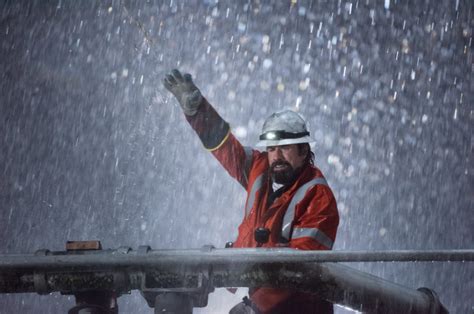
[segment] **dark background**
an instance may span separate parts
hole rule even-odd
[[[474,119],[472,31],[474,26],[472,1],[293,1],[165,1],[148,2],[118,1],[2,1],[0,11],[0,253],[29,253],[41,248],[63,251],[66,240],[100,239],[105,247],[150,245],[154,248],[195,248],[210,243],[220,247],[235,237],[243,212],[245,193],[204,149],[184,119],[177,104],[159,82],[167,72],[176,67],[192,73],[200,89],[229,123],[244,145],[254,145],[265,118],[274,111],[291,107],[307,117],[315,142],[316,163],[325,174],[337,198],[341,222],[334,250],[427,249],[473,249],[474,237],[473,123]],[[474,272],[473,263],[366,263],[352,266],[412,288],[424,286],[434,289],[451,313],[467,313],[473,310]],[[46,295],[0,295],[0,313],[64,313],[74,301],[58,294]],[[210,306],[198,313],[224,313],[239,298],[220,291],[211,296]],[[122,312],[150,311],[136,292],[118,299]]]

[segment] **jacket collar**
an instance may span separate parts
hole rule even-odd
[[[276,207],[274,206],[279,206],[294,194],[299,187],[303,185],[314,177],[316,173],[316,167],[315,167],[309,163],[305,165],[300,174],[295,181],[291,184],[290,188],[285,191],[279,198],[274,201],[272,205],[271,204],[269,208]],[[270,185],[271,183],[271,176],[269,174],[270,181]]]

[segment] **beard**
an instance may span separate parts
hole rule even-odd
[[[270,167],[270,174],[272,179],[275,183],[284,185],[288,185],[294,182],[299,173],[299,171],[298,171],[291,166],[288,162],[284,161],[275,161]]]

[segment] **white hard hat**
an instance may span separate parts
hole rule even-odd
[[[264,123],[261,134],[259,138],[261,140],[255,145],[259,147],[278,146],[291,144],[308,143],[315,142],[310,136],[309,132],[307,129],[305,120],[301,115],[291,110],[283,110],[275,113],[268,117]]]

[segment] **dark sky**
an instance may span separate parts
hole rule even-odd
[[[210,243],[220,247],[234,238],[242,216],[245,193],[204,149],[184,119],[177,104],[160,85],[161,77],[175,67],[193,74],[197,85],[231,126],[244,145],[255,145],[264,119],[274,111],[291,107],[307,117],[315,142],[316,163],[324,173],[337,198],[341,221],[334,250],[427,249],[473,249],[474,203],[473,149],[474,99],[472,36],[474,25],[472,1],[278,1],[205,1],[140,2],[124,1],[4,1],[0,8],[0,253],[29,253],[41,248],[62,251],[67,240],[100,239],[105,247],[150,245],[154,248],[195,248]],[[467,313],[473,308],[474,270],[472,263],[371,264],[352,266],[412,288],[426,286],[436,290],[451,313]],[[22,295],[0,295],[0,313],[65,312],[74,302],[56,293],[52,296]],[[119,306],[126,312],[147,308],[138,295],[121,297]],[[231,304],[223,293],[218,302]]]

